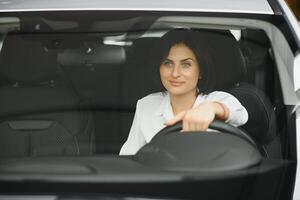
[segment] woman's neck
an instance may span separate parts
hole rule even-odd
[[[196,99],[196,91],[192,91],[183,95],[171,95],[170,93],[170,98],[171,104],[173,111],[174,116],[181,112],[185,110],[191,109],[193,106]]]

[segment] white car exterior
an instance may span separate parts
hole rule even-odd
[[[296,114],[297,147],[300,146],[300,58],[300,49],[294,50],[291,49],[288,42],[280,30],[275,26],[264,21],[248,18],[250,19],[217,18],[212,15],[216,13],[225,13],[263,15],[276,15],[278,10],[274,10],[270,4],[273,0],[253,0],[249,1],[231,0],[190,0],[186,1],[178,0],[170,0],[166,1],[158,0],[113,0],[107,1],[91,0],[87,1],[83,0],[54,0],[50,1],[32,0],[0,0],[0,13],[27,12],[38,11],[36,12],[47,11],[115,11],[162,11],[191,12],[214,13],[210,16],[188,17],[182,18],[175,16],[169,16],[160,18],[153,26],[154,27],[167,22],[174,22],[174,25],[180,27],[186,23],[193,24],[201,24],[203,27],[212,25],[219,26],[224,26],[229,25],[233,27],[248,27],[260,28],[264,30],[272,43],[276,62],[277,63],[285,105],[289,105],[294,106],[294,111]],[[285,17],[297,42],[296,48],[300,46],[300,28],[298,22],[284,0],[278,0],[279,10],[282,10]],[[294,200],[300,200],[300,166],[298,163],[296,179],[294,190]],[[297,149],[297,160],[300,160],[300,150]]]

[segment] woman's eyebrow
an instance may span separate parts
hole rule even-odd
[[[168,61],[173,62],[171,59],[167,58],[165,58],[164,61]]]
[[[182,61],[182,62],[190,60],[194,61],[194,59],[192,58],[187,58],[180,61]]]

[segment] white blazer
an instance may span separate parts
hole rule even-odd
[[[141,147],[150,142],[153,137],[162,129],[165,127],[164,123],[174,117],[173,112],[170,101],[170,97],[168,92],[157,92],[149,95],[141,99],[137,102],[135,115],[127,141],[123,145],[120,151],[119,155],[134,155]],[[193,108],[206,101],[216,101],[226,105],[229,110],[229,117],[226,122],[234,126],[240,126],[246,123],[248,119],[248,112],[235,97],[230,94],[225,92],[216,91],[206,95],[199,94],[196,99]]]

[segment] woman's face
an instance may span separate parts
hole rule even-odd
[[[197,83],[199,79],[200,73],[200,67],[197,60],[195,55],[192,50],[183,43],[179,43],[171,47],[169,54],[163,61],[160,66],[160,75],[162,83],[168,92],[172,95],[183,95],[192,93],[196,94],[197,87]]]

